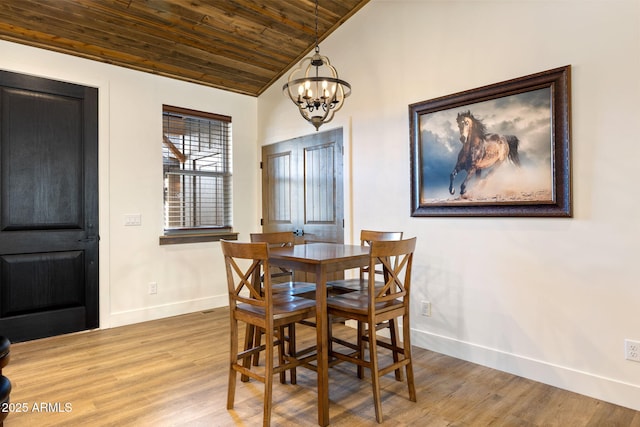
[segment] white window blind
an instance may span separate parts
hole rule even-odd
[[[219,229],[230,230],[232,225],[231,117],[163,105],[163,145],[164,195],[164,223],[165,233],[185,231]]]

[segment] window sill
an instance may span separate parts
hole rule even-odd
[[[182,234],[177,234],[160,236],[159,241],[159,245],[182,244],[209,242],[213,242],[223,240],[237,240],[239,232],[225,232],[223,233],[204,233]]]

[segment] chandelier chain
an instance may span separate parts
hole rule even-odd
[[[318,31],[318,0],[316,0],[315,5],[315,49],[316,53],[319,52],[319,48]]]

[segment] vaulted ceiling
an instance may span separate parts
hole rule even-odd
[[[0,39],[38,47],[244,94],[257,96],[312,50],[315,45],[315,0],[1,0],[0,5]],[[318,0],[318,32],[321,41],[366,4],[370,0]]]

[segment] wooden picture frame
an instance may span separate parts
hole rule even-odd
[[[438,98],[409,105],[411,162],[411,216],[418,217],[444,216],[496,216],[571,217],[570,118],[570,65]]]

